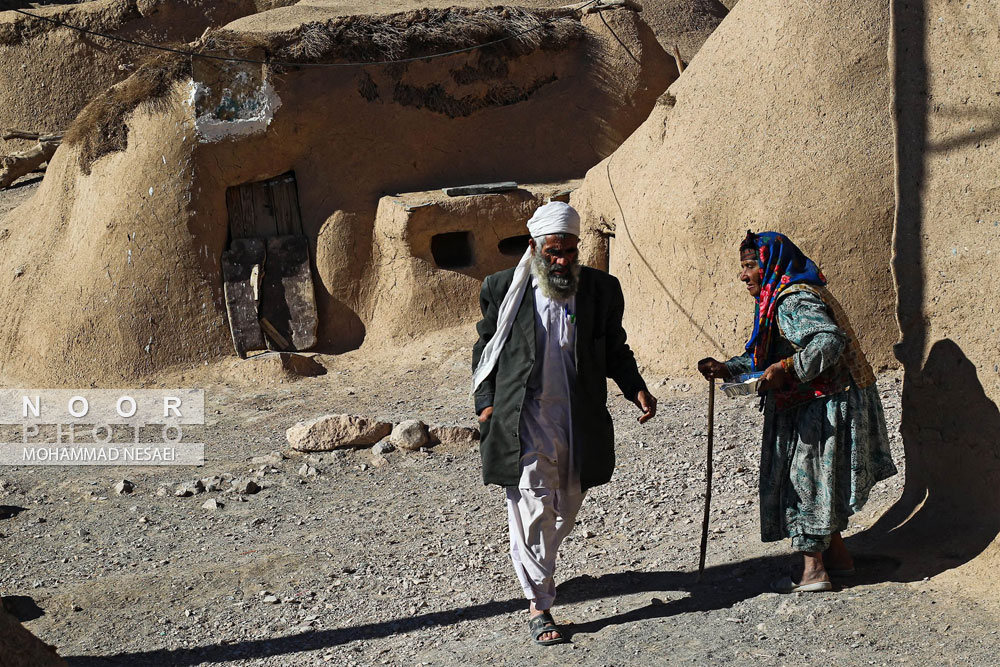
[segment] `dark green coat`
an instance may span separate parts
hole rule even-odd
[[[607,378],[613,378],[627,399],[634,400],[639,391],[646,390],[622,326],[624,297],[618,280],[608,273],[582,266],[576,300],[576,355],[577,381],[571,388],[574,458],[579,469],[581,485],[585,489],[610,481],[615,465],[613,423],[607,408]],[[481,426],[481,446],[484,483],[511,486],[518,485],[521,444],[519,435],[520,415],[530,372],[535,359],[535,338],[534,295],[529,283],[508,338],[493,373],[475,391],[476,412],[493,405],[493,417]],[[479,339],[472,350],[474,370],[486,344],[495,333],[499,306],[512,280],[514,268],[487,276],[482,286],[480,299],[483,318],[477,325]]]

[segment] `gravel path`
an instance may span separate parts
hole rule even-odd
[[[662,412],[653,422],[639,427],[636,408],[616,395],[611,405],[618,433],[618,468],[613,482],[589,493],[576,528],[561,550],[556,620],[571,623],[572,643],[544,649],[528,642],[525,607],[509,563],[502,492],[481,484],[476,450],[441,446],[425,452],[390,452],[378,467],[368,449],[250,462],[285,447],[284,430],[296,421],[335,411],[469,426],[467,351],[425,356],[408,370],[376,373],[361,357],[324,358],[331,372],[320,378],[258,384],[254,389],[235,382],[206,389],[205,468],[10,468],[0,471],[1,534],[0,589],[30,630],[59,649],[72,665],[457,665],[573,662],[592,665],[661,664],[890,664],[995,664],[996,618],[992,611],[935,583],[897,576],[897,561],[873,551],[859,555],[859,576],[837,592],[784,596],[764,591],[791,564],[786,545],[759,543],[756,486],[760,417],[750,400],[717,399],[716,476],[706,578],[695,584],[704,481],[705,383],[668,382],[655,388]],[[242,496],[216,491],[175,498],[177,483],[212,476],[255,479],[263,490]],[[900,494],[902,475],[881,484],[848,533],[862,532]],[[889,374],[879,380],[892,432],[899,423],[899,378]],[[125,477],[136,485],[133,493],[121,497],[111,487]],[[318,470],[317,477],[298,474],[303,461]],[[894,454],[902,469],[902,446],[894,434]],[[201,507],[211,497],[225,504],[220,510]]]

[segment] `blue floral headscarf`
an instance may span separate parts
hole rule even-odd
[[[761,290],[757,300],[753,332],[744,349],[753,353],[753,371],[763,371],[767,364],[773,332],[777,325],[776,318],[778,297],[790,285],[802,283],[823,286],[827,281],[817,265],[810,259],[785,235],[774,232],[765,232],[755,235],[748,231],[748,235],[740,247],[742,251],[748,248],[756,250],[761,280]]]

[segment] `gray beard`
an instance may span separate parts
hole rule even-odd
[[[579,263],[575,262],[571,265],[568,274],[561,276],[554,275],[550,266],[538,252],[532,254],[530,269],[540,288],[543,295],[550,299],[559,300],[567,300],[575,295],[578,287],[581,267]]]

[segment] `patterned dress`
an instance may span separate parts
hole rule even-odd
[[[875,384],[860,388],[844,369],[843,356],[851,341],[848,334],[836,324],[825,301],[815,293],[802,290],[780,298],[777,305],[778,336],[773,341],[767,364],[792,356],[796,377],[804,384],[835,381],[839,376],[843,388],[812,399],[779,410],[774,390],[766,392],[760,473],[760,507],[762,540],[768,542],[790,537],[795,551],[821,552],[829,546],[831,533],[846,529],[849,517],[863,507],[874,484],[897,473],[891,458],[883,409]],[[732,375],[751,371],[754,357],[750,351],[725,363]]]

